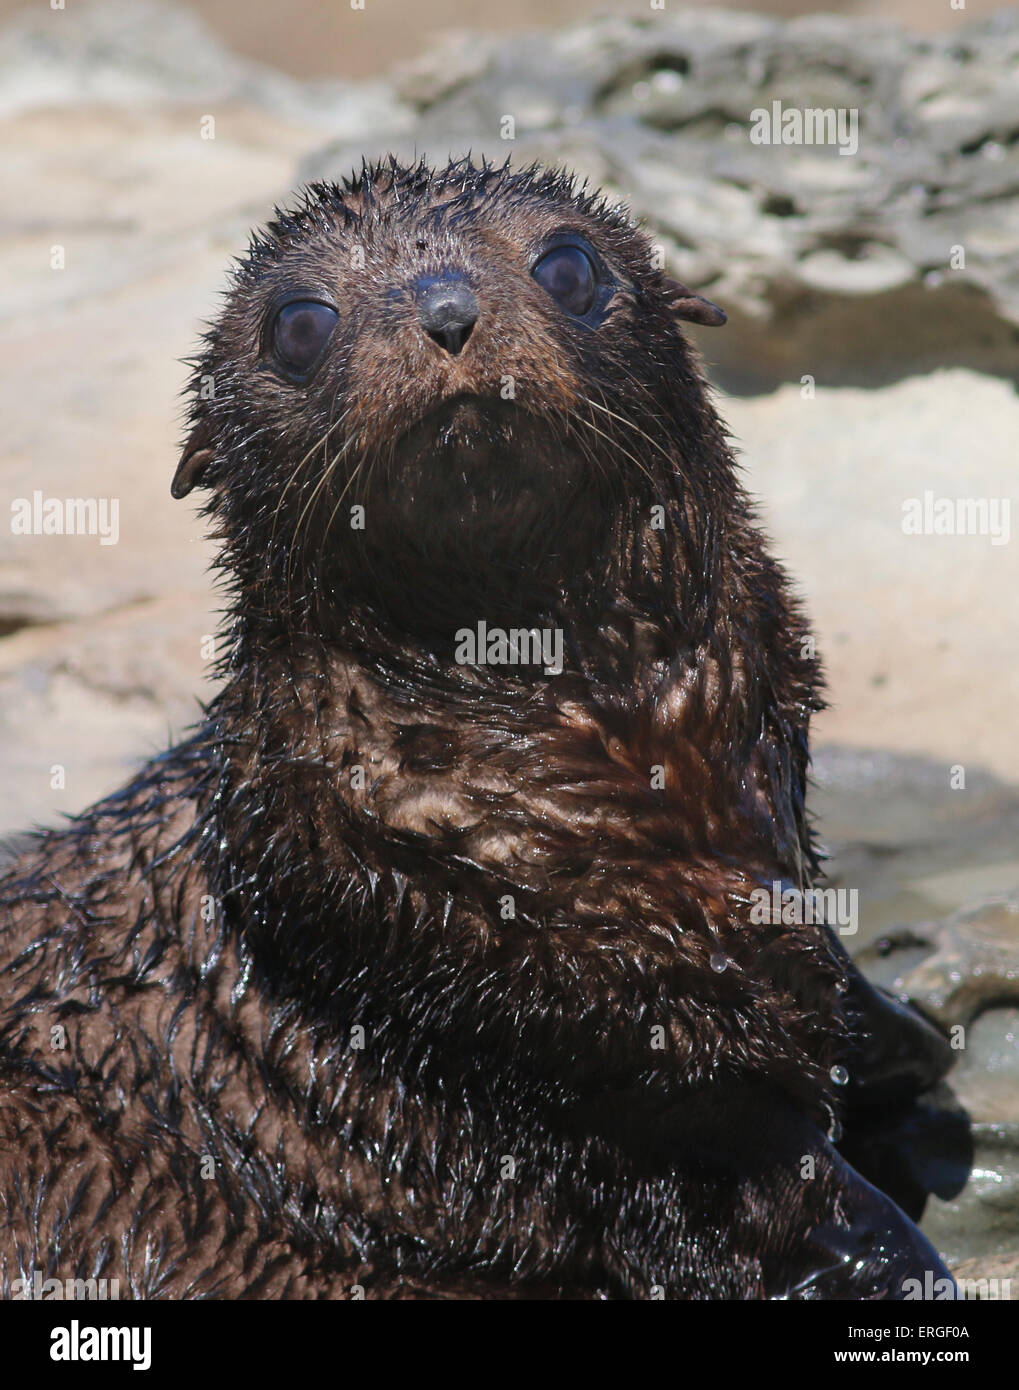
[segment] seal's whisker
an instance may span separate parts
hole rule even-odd
[[[365,456],[362,452],[357,462],[338,497],[335,505],[325,525],[320,544],[325,549],[333,523],[342,504],[347,494],[356,483],[365,463]]]
[[[350,411],[346,411],[337,419],[333,421],[331,408],[330,421],[326,429],[292,469],[281,492],[274,510],[273,525],[270,535],[270,549],[275,538],[280,514],[287,493],[305,466],[320,448],[327,451],[330,438],[334,430],[342,426]],[[333,407],[339,395],[339,387],[333,398]]]
[[[638,467],[654,488],[657,482],[650,471],[639,458],[621,445],[619,441],[611,435],[600,429],[590,420],[586,419],[582,414],[578,413],[575,420],[586,428],[590,429],[629,459]],[[586,396],[581,396],[583,402],[597,409],[602,409],[598,404]],[[612,415],[611,411],[605,410],[607,414]]]
[[[300,539],[302,527],[318,497],[328,485],[335,471],[351,448],[351,441],[347,441],[326,463],[296,523],[292,539],[287,568],[288,592],[294,559]],[[323,437],[328,445],[328,435]],[[342,418],[337,424],[342,423]]]

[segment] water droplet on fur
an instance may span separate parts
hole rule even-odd
[[[834,1143],[838,1143],[843,1136],[843,1128],[840,1122],[836,1118],[832,1117],[831,1123],[827,1132],[827,1137],[830,1142]]]
[[[834,1065],[830,1071],[830,1077],[834,1084],[841,1086],[847,1084],[849,1080],[849,1074],[847,1070],[840,1065]]]
[[[711,955],[709,963],[712,970],[717,973],[721,973],[725,972],[730,963],[727,957],[723,954],[717,952]]]

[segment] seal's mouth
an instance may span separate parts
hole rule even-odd
[[[429,412],[403,434],[396,444],[396,456],[406,463],[423,464],[430,460],[481,470],[490,465],[507,463],[517,458],[533,457],[537,440],[533,424],[519,406],[496,397],[482,397],[463,394],[451,398]]]
[[[487,577],[489,594],[496,585],[518,596],[522,586],[541,572],[583,572],[608,516],[601,491],[590,483],[590,457],[575,445],[565,424],[538,414],[514,401],[468,394],[453,396],[428,410],[395,442],[392,455],[370,473],[379,535],[391,549],[397,537],[405,556],[423,550],[430,587],[453,566],[458,577],[442,579],[445,590],[465,582],[459,576],[467,575],[473,593]]]

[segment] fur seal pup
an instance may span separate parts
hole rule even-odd
[[[817,866],[804,808],[809,719],[821,700],[810,634],[758,529],[681,322],[721,323],[723,312],[655,269],[649,240],[624,213],[559,172],[388,161],[341,185],[315,185],[253,241],[194,371],[190,432],[171,490],[202,488],[230,602],[221,690],[196,732],[64,829],[42,833],[0,883],[0,1273],[9,1292],[18,1278],[118,1278],[122,1297],[495,1297],[900,1298],[905,1277],[946,1271],[915,1225],[841,1158],[833,1137],[849,1093],[887,1103],[940,1075],[948,1053],[933,1028],[867,989],[825,926],[752,921],[753,891],[776,882],[804,886]]]

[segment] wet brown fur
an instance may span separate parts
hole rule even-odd
[[[826,1135],[840,1101],[829,1072],[847,1049],[846,964],[823,927],[750,924],[750,892],[778,880],[805,886],[816,866],[804,808],[810,714],[819,707],[819,675],[805,623],[759,533],[723,431],[642,230],[561,175],[458,164],[443,170],[378,165],[345,187],[317,186],[254,242],[195,370],[191,433],[177,491],[203,484],[229,598],[222,690],[195,736],[152,763],[128,788],[33,844],[1,883],[0,1269],[3,1278],[107,1276],[136,1297],[419,1297],[675,1297],[781,1297],[812,1274],[812,1232],[848,1219],[844,1165]],[[535,252],[560,230],[580,229],[614,273],[618,287],[603,323],[577,327],[528,274]],[[302,387],[280,378],[266,352],[266,321],[281,294],[311,290],[334,297],[341,319],[322,368]],[[478,621],[564,630],[565,671],[456,664],[453,633]],[[449,355],[417,327],[410,279],[454,265],[468,276],[482,312],[464,352]],[[883,1274],[868,1271],[846,1296],[881,1296]],[[365,530],[350,529],[350,506],[366,506]],[[817,1180],[802,1181],[802,1155],[816,1158]]]

